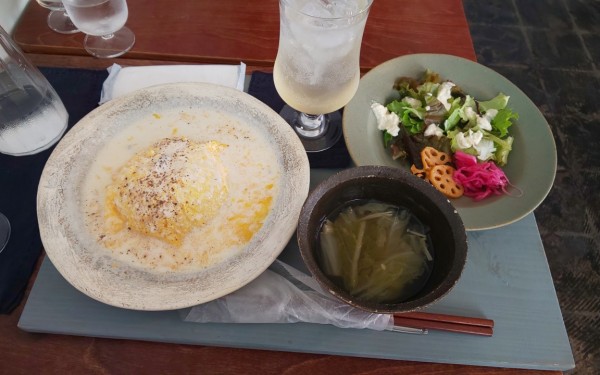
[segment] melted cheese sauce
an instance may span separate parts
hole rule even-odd
[[[131,265],[160,272],[177,271],[191,271],[207,267],[224,260],[242,251],[261,228],[275,202],[278,193],[281,168],[278,157],[264,134],[241,121],[226,114],[213,111],[191,109],[186,111],[164,111],[152,114],[126,127],[100,150],[83,183],[82,197],[87,229],[101,246],[118,259]],[[114,213],[106,202],[107,190],[122,167],[137,154],[146,150],[163,138],[183,137],[196,142],[218,142],[226,146],[219,153],[221,166],[226,172],[227,196],[216,214],[204,224],[191,229],[177,245],[136,230],[130,226],[123,225],[115,230]]]

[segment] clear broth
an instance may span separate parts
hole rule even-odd
[[[428,227],[412,212],[408,208],[375,200],[356,200],[343,205],[323,220],[317,240],[319,248],[317,260],[322,271],[337,285],[359,300],[378,303],[395,303],[407,300],[415,295],[424,287],[432,272],[434,259],[434,253]]]

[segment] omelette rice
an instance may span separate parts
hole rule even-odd
[[[115,173],[112,184],[107,187],[106,200],[106,216],[110,231],[117,232],[125,228],[158,238],[176,246],[181,245],[183,239],[191,229],[205,224],[215,216],[227,197],[228,193],[225,171],[219,157],[220,152],[227,146],[215,141],[197,142],[183,138],[164,138],[147,149],[137,154]]]
[[[255,239],[272,211],[279,193],[282,165],[267,135],[242,121],[223,116],[219,111],[185,110],[162,111],[140,119],[125,128],[101,148],[82,183],[82,207],[85,217],[85,227],[90,236],[88,240],[98,245],[98,256],[108,256],[115,268],[124,263],[137,268],[159,272],[186,272],[210,267],[246,250]]]

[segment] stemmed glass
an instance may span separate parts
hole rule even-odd
[[[130,29],[124,26],[128,17],[128,8],[125,0],[62,0],[67,12],[79,30],[87,34],[84,40],[84,48],[92,55],[101,58],[112,58],[122,55],[131,49],[135,42],[135,35]]]
[[[0,212],[0,253],[3,251],[8,242],[10,237],[11,229],[10,223],[6,216]]]
[[[359,60],[362,37],[372,0],[280,0],[280,31],[279,46],[273,72],[275,86],[279,94],[287,104],[280,113],[293,127],[299,136],[307,152],[316,152],[326,150],[335,144],[342,134],[340,109],[348,103],[356,92],[360,78]]]
[[[61,0],[36,0],[38,4],[47,9],[51,10],[47,18],[47,24],[53,31],[64,34],[70,34],[80,32],[75,25],[74,25],[69,16],[66,12]]]

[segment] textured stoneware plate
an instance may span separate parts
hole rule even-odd
[[[383,104],[397,98],[397,94],[393,87],[395,79],[402,76],[419,77],[428,68],[439,73],[443,79],[451,80],[461,87],[467,93],[481,100],[491,99],[500,92],[510,96],[509,107],[519,114],[519,118],[510,129],[510,133],[515,137],[507,166],[503,168],[510,182],[524,192],[521,197],[501,195],[477,202],[465,196],[451,201],[458,211],[464,223],[466,229],[470,231],[497,228],[519,220],[536,208],[544,199],[552,187],[555,176],[557,159],[556,147],[549,125],[535,105],[525,94],[507,79],[490,69],[472,61],[448,55],[432,54],[416,54],[399,57],[383,63],[370,71],[361,79],[357,93],[344,110],[343,125],[345,141],[355,165],[381,165],[403,167],[409,166],[393,160],[383,146],[381,133],[376,126],[376,120],[370,108],[373,100]]]
[[[49,258],[65,279],[76,288],[96,300],[119,307],[140,310],[167,310],[191,306],[223,296],[247,284],[264,271],[281,252],[294,233],[301,207],[308,193],[309,183],[309,166],[306,154],[297,136],[285,121],[263,103],[240,91],[210,84],[184,83],[156,86],[135,92],[102,105],[82,119],[59,143],[46,164],[39,186],[37,203],[41,237]],[[82,187],[86,174],[101,149],[128,127],[163,111],[191,109],[216,116],[226,122],[243,123],[261,133],[272,147],[281,171],[278,180],[279,188],[262,227],[241,251],[207,268],[183,272],[155,272],[112,257],[110,252],[100,246],[85,228],[82,206]],[[203,128],[202,118],[194,122],[202,139],[212,139]]]

